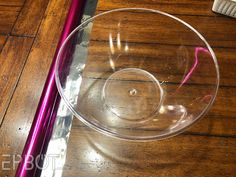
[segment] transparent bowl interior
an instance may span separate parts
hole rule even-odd
[[[144,140],[161,139],[173,136],[183,131],[206,113],[211,106],[215,98],[219,83],[219,74],[217,61],[213,51],[204,38],[192,27],[178,18],[162,12],[150,9],[136,8],[127,9],[117,9],[99,14],[85,21],[70,34],[63,44],[59,52],[56,65],[56,81],[59,92],[68,107],[73,113],[78,118],[87,125],[107,135],[130,140]]]

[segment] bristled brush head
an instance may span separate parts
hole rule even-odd
[[[236,0],[215,0],[212,8],[213,11],[224,15],[230,16],[236,18]]]

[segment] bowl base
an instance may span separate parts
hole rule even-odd
[[[125,68],[114,73],[107,79],[103,87],[102,96],[103,101],[106,108],[107,109],[118,117],[124,120],[137,122],[144,121],[148,120],[154,116],[158,111],[162,102],[163,91],[158,80],[150,73],[144,70],[136,68]]]

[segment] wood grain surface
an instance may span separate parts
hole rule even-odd
[[[155,9],[159,10],[173,14],[182,14],[198,16],[198,15],[203,16],[215,16],[215,14],[210,11],[211,7],[212,7],[213,1],[211,0],[206,1],[202,0],[196,1],[198,0],[180,0],[182,1],[175,0],[171,1],[165,0],[166,1],[152,0],[153,1],[146,0],[142,0],[138,2],[131,0],[120,1],[118,0],[108,0],[110,1],[104,0],[99,0],[97,9],[100,10],[109,10],[117,8],[144,8]]]
[[[20,13],[12,31],[12,34],[17,35],[31,36],[35,36],[42,20],[42,18],[44,14],[48,4],[48,0],[27,0],[24,5]]]
[[[4,0],[0,0],[0,6],[11,6],[9,7],[16,6],[22,6],[24,4],[24,0],[6,0],[8,1]]]
[[[0,5],[0,34],[8,34],[11,30],[13,26],[18,14],[20,10],[20,7],[16,6],[10,7],[12,6],[2,6]]]
[[[17,57],[21,56],[18,50],[23,50],[27,55],[27,60],[25,64],[21,69],[15,70],[9,70],[15,74],[8,72],[9,80],[14,79],[11,76],[20,74],[21,77],[14,84],[13,82],[8,94],[14,89],[14,92],[11,97],[11,101],[5,100],[2,101],[7,108],[4,120],[1,125],[0,134],[0,142],[1,140],[0,150],[1,154],[10,154],[10,157],[0,156],[0,161],[9,160],[11,161],[11,163],[6,166],[9,170],[0,170],[0,176],[14,176],[16,168],[13,164],[12,159],[14,154],[21,154],[32,122],[43,87],[59,38],[65,19],[70,2],[66,0],[51,0],[47,6],[45,13],[43,14],[39,20],[38,17],[30,17],[38,20],[36,21],[25,21],[23,27],[19,30],[19,34],[17,36],[23,35],[25,40],[32,41],[24,45],[32,47],[30,51],[22,47],[22,43],[19,43],[18,46],[11,45],[12,50],[18,53]],[[31,27],[34,32],[37,31],[35,37],[30,37],[35,33],[26,33]],[[40,24],[39,29],[32,27],[33,22]],[[12,63],[11,58],[7,57],[5,62]],[[26,12],[32,15],[31,7],[30,6]],[[38,7],[34,5],[35,11],[42,11],[42,9],[37,9]],[[3,51],[9,46],[5,45],[4,44]],[[37,12],[33,15],[38,16]],[[45,5],[48,1],[44,1]],[[19,20],[23,20],[21,16]],[[2,80],[0,84],[4,84]],[[21,60],[17,58],[18,62]],[[0,85],[2,87],[6,85]],[[42,3],[42,1],[37,1]],[[26,16],[30,15],[24,14]]]
[[[235,119],[236,113],[236,71],[235,67],[236,61],[236,19],[230,18],[216,14],[211,11],[213,0],[184,0],[178,1],[142,0],[138,1],[130,0],[98,0],[97,13],[117,8],[130,7],[141,7],[161,10],[172,14],[184,20],[196,28],[207,40],[213,48],[219,63],[221,79],[219,91],[215,102],[211,110],[193,126],[181,135],[168,140],[140,143],[122,141],[105,136],[90,129],[76,119],[74,120],[69,140],[67,157],[63,171],[63,177],[93,177],[97,176],[116,177],[154,177],[158,176],[177,177],[217,177],[221,176],[228,177],[234,177],[236,173],[236,123]],[[4,165],[9,169],[0,169],[0,176],[7,177],[14,176],[16,168],[13,164],[13,154],[21,154],[25,141],[27,137],[48,71],[64,22],[70,2],[66,0],[0,0],[0,118],[1,122],[0,133],[0,162],[11,161]],[[99,35],[93,37],[94,43],[101,43],[100,48],[93,48],[94,56],[105,51],[102,41],[107,41],[105,34],[98,31]],[[142,44],[144,38],[133,38],[135,42]],[[169,45],[169,41],[163,37],[163,45]],[[143,14],[139,20],[145,21],[147,14]],[[191,39],[185,38],[184,42],[191,45]],[[135,51],[137,56],[142,55],[139,50]],[[147,50],[143,54],[154,55]],[[99,64],[102,60],[96,61],[94,65]],[[103,21],[109,26],[108,19]],[[163,26],[158,30],[166,30]],[[172,43],[176,42],[174,37]]]
[[[87,128],[79,128],[74,126],[70,135],[70,140],[66,164],[64,171],[64,176],[67,177],[88,176],[92,177],[99,176],[109,176],[107,177],[120,176],[125,177],[130,176],[134,177],[145,176],[149,176],[154,177],[159,176],[164,177],[181,176],[188,176],[192,177],[201,176],[207,177],[218,176],[234,176],[235,168],[235,138],[211,137],[208,136],[180,135],[171,139],[154,142],[139,143],[124,141],[120,141],[97,133]]]
[[[141,43],[147,40],[151,43],[158,43],[156,42],[167,44],[180,44],[179,37],[181,33],[185,33],[187,35],[182,37],[182,44],[189,45],[194,45],[201,44],[196,40],[194,40],[194,36],[196,39],[196,35],[193,35],[190,30],[179,25],[175,23],[175,28],[170,28],[171,20],[166,17],[165,19],[160,15],[146,13],[142,13],[142,15],[134,13],[130,13],[120,12],[110,16],[112,18],[105,17],[99,20],[95,25],[96,32],[93,32],[97,35],[92,36],[92,39],[97,40],[105,40],[107,36],[106,35],[111,28],[119,19],[124,20],[121,16],[123,14],[127,15],[127,18],[135,18],[135,22],[130,24],[128,22],[123,24],[125,28],[125,25],[131,25],[125,29],[130,33],[129,40],[131,41]],[[194,16],[194,17],[186,15],[175,15],[185,21],[191,25],[203,35],[207,40],[212,47],[222,47],[235,48],[236,44],[234,36],[236,35],[233,24],[234,24],[234,18],[229,18],[202,16]],[[149,24],[149,23],[153,24],[147,28],[141,29],[146,36],[139,35],[135,35],[136,31],[131,27],[145,25]],[[157,33],[153,32],[156,30],[160,31],[161,34],[165,34],[164,31],[168,31],[169,33],[160,37]],[[99,31],[106,21],[108,23],[104,29],[103,28],[103,32]],[[219,27],[228,26],[223,30]],[[154,31],[146,31],[151,29],[148,28],[152,28]],[[99,14],[102,11],[98,11]]]
[[[1,51],[5,42],[7,38],[8,37],[4,35],[0,35],[0,51]]]
[[[22,71],[32,44],[33,39],[31,38],[18,37],[10,36],[7,41],[1,53],[0,58],[0,79],[1,77],[0,83],[1,87],[0,88],[0,123],[2,123],[2,120],[6,111],[15,89],[17,83],[20,77]]]

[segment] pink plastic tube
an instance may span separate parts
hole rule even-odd
[[[48,75],[44,87],[33,122],[25,145],[22,154],[22,158],[15,175],[17,177],[33,177],[37,175],[36,170],[37,172],[37,166],[31,163],[33,158],[34,160],[40,155],[42,155],[45,144],[47,145],[50,138],[51,131],[56,117],[57,108],[57,104],[60,99],[58,93],[56,86],[55,79],[55,65],[57,56],[59,49],[63,42],[69,34],[75,27],[79,25],[81,18],[83,10],[84,5],[86,0],[72,0],[70,8],[68,12],[67,18],[65,22],[64,28],[59,41]]]

